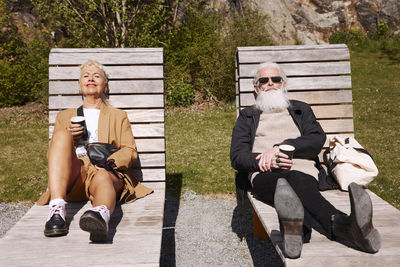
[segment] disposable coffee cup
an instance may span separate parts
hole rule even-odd
[[[70,121],[71,121],[72,124],[78,124],[82,126],[83,128],[85,125],[85,117],[83,116],[74,116],[76,117],[72,117]]]
[[[78,124],[82,126],[83,128],[83,134],[82,136],[84,141],[87,137],[87,134],[85,122],[85,117],[83,116],[74,116],[76,117],[72,117],[70,120],[72,124]]]
[[[288,155],[289,159],[291,160],[293,158],[294,150],[295,152],[295,147],[290,145],[280,145],[279,148],[280,152],[284,153],[284,154]]]

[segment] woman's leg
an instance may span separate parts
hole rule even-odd
[[[79,177],[82,164],[81,160],[78,159],[74,150],[73,139],[71,133],[66,130],[59,130],[54,133],[48,151],[48,186],[50,193],[52,199],[65,199],[67,192],[71,187],[76,179]]]
[[[90,184],[89,188],[89,192],[93,197],[93,207],[104,205],[109,209],[111,214],[114,211],[118,194],[120,193],[123,188],[123,181],[111,173],[104,169],[99,169],[96,174],[93,178]]]
[[[66,221],[65,199],[68,191],[71,187],[76,179],[79,177],[82,163],[77,157],[74,150],[72,134],[66,130],[59,130],[54,133],[48,151],[48,184],[51,200],[49,204],[49,214],[46,221],[44,235],[50,237],[64,235],[68,233]]]
[[[119,179],[114,175],[104,169],[99,169],[91,181],[89,187],[89,192],[92,197],[92,202],[93,208],[89,209],[81,216],[79,224],[82,230],[90,232],[90,239],[94,242],[105,242],[108,238],[108,224],[110,217],[115,208],[117,197],[122,190],[124,185],[123,181]]]

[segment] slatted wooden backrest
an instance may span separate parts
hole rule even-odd
[[[78,81],[80,73],[79,65],[90,59],[96,60],[105,65],[109,80],[109,104],[114,107],[122,109],[127,112],[135,138],[140,159],[137,163],[137,175],[145,181],[165,181],[165,150],[164,107],[163,62],[163,48],[146,48],[80,49],[52,49],[49,58],[49,134],[50,138],[54,128],[54,124],[57,113],[62,109],[79,107],[82,103],[81,97],[78,93]]]
[[[327,135],[326,148],[329,138],[333,135],[350,136],[354,136],[351,78],[350,59],[349,51],[346,45],[340,44],[336,45],[287,46],[241,47],[237,47],[236,62],[236,88],[237,96],[236,100],[238,108],[243,108],[254,104],[253,87],[252,80],[258,65],[263,62],[274,62],[279,64],[285,72],[288,78],[288,94],[289,98],[303,101],[310,104],[317,118]]]

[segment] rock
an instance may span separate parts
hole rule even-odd
[[[396,0],[346,0],[342,1],[330,0],[242,0],[242,6],[257,9],[268,15],[270,18],[269,26],[271,35],[275,42],[279,44],[294,44],[299,41],[305,44],[313,44],[328,43],[330,35],[335,31],[349,29],[358,29],[367,33],[375,33],[379,24],[385,22],[396,31],[400,31],[400,2]]]

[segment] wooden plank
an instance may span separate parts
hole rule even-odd
[[[131,123],[154,122],[164,122],[165,120],[164,110],[162,109],[150,109],[148,110],[126,110],[129,119]]]
[[[341,118],[352,118],[353,116],[353,109],[352,105],[348,104],[346,105],[330,105],[316,106],[312,106],[312,109],[317,119],[322,119]]]
[[[350,132],[354,132],[353,121],[353,119],[338,119],[336,120],[319,120],[319,122],[325,133],[335,133]]]
[[[149,182],[150,181],[155,182],[155,181],[159,182],[161,181],[165,181],[166,177],[166,175],[165,168],[144,169],[142,167],[142,169],[138,169],[134,170],[134,175],[141,181],[145,181]]]
[[[163,79],[163,66],[153,65],[155,66],[106,66],[105,69],[109,79]],[[49,80],[75,80],[79,79],[80,75],[80,67],[49,67]]]
[[[164,128],[164,124],[132,124],[131,126],[133,134],[135,138],[150,137],[164,137],[165,133]],[[49,137],[51,138],[52,135],[54,131],[54,126],[49,126]]]
[[[164,93],[164,84],[163,80],[109,80],[109,93],[112,94],[142,93]],[[79,94],[79,89],[78,80],[74,81],[49,81],[49,95],[60,94],[69,94],[67,95],[75,94]]]
[[[160,94],[158,95],[110,95],[109,100],[108,99],[110,105],[117,108],[164,108],[164,95]],[[82,96],[49,96],[49,109],[57,109],[76,108],[82,105]]]
[[[348,49],[343,48],[323,49],[303,49],[300,53],[297,49],[285,50],[271,50],[267,49],[252,51],[238,51],[238,59],[240,64],[250,63],[273,62],[293,62],[320,61],[327,61],[331,60],[335,61],[344,60],[349,60],[350,57]]]
[[[165,137],[164,124],[134,124],[130,127],[132,127],[132,131],[135,138],[142,137]]]
[[[160,51],[148,51],[137,52],[135,51],[131,52],[127,51],[122,53],[110,52],[80,52],[76,52],[64,53],[50,53],[49,58],[49,65],[80,65],[84,63],[89,59],[98,61],[104,65],[111,65],[118,64],[116,65],[137,64],[163,64],[163,53]]]
[[[136,138],[135,140],[138,152],[140,153],[143,152],[145,153],[150,152],[165,152],[165,139],[163,138]],[[49,129],[49,139],[51,139],[54,128],[54,126],[50,126]]]
[[[342,90],[338,91],[333,91],[301,92],[288,92],[289,99],[297,100],[305,102],[311,105],[316,104],[331,104],[348,103],[352,103],[352,92],[349,90]],[[253,105],[255,102],[253,93],[241,93],[240,96],[240,107],[249,106]]]
[[[165,139],[161,138],[152,138],[150,139],[137,139],[135,140],[138,152],[165,152]]]
[[[159,52],[163,52],[163,48],[52,48],[50,52],[51,53],[74,53],[78,52],[83,53],[127,53],[127,52],[131,53],[135,52],[138,53]]]
[[[350,76],[327,76],[323,77],[288,77],[287,87],[288,91],[311,90],[323,90],[328,89],[326,90],[337,89],[351,89],[352,84]],[[240,78],[239,81],[239,88],[240,92],[254,92],[253,79],[245,78]]]
[[[286,76],[305,76],[328,75],[332,75],[351,74],[350,62],[319,62],[317,63],[283,63],[279,64],[283,71],[285,72]],[[239,67],[239,75],[241,78],[246,77],[254,77],[259,65],[260,64],[241,64]]]
[[[164,122],[164,110],[162,109],[131,109],[127,110],[123,110],[127,112],[128,118],[131,123],[136,123],[157,122]],[[59,111],[57,110],[52,110],[50,111],[49,112],[49,123],[54,125],[56,117]]]
[[[149,154],[139,154],[139,159],[133,164],[136,168],[147,167],[165,167],[165,153],[153,153]]]
[[[236,51],[238,52],[247,51],[262,51],[266,50],[275,51],[296,50],[297,50],[300,54],[302,50],[314,49],[315,50],[336,49],[348,49],[346,44],[321,44],[319,45],[295,45],[297,46],[292,45],[270,46],[249,46],[237,47]]]

